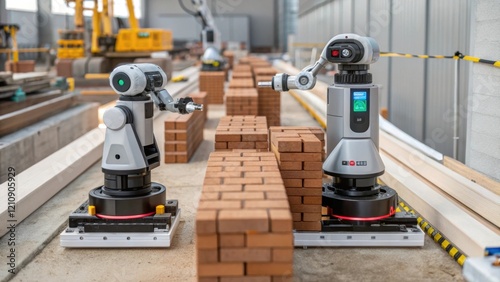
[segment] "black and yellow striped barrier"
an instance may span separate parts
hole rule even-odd
[[[453,56],[437,55],[419,55],[403,53],[391,52],[380,52],[380,56],[385,57],[399,57],[410,58],[433,59],[450,59],[470,61],[470,62],[487,64],[496,67],[500,68],[500,61],[489,60],[471,56],[467,55],[463,55],[463,54],[457,51]]]
[[[428,235],[437,243],[462,267],[467,257],[463,254],[454,246],[444,236],[431,226],[431,224],[418,215],[417,217],[417,221],[422,230]],[[399,205],[401,206],[397,208],[397,212],[402,210],[415,214],[415,211],[411,209],[404,202],[400,201]]]

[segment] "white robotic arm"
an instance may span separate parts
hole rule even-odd
[[[305,67],[299,74],[293,76],[283,73],[278,74],[273,78],[271,82],[259,82],[258,87],[270,87],[277,91],[287,91],[290,89],[295,89],[308,90],[314,88],[316,81],[316,77],[319,72],[327,63],[367,65],[377,61],[380,53],[378,45],[374,39],[369,37],[364,37],[354,34],[342,34],[332,37],[324,48],[317,62],[313,65]]]

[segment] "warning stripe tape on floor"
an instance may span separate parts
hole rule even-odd
[[[463,53],[457,52],[453,56],[439,55],[420,55],[404,53],[390,52],[380,52],[380,56],[385,57],[397,57],[410,58],[433,59],[453,59],[458,60],[458,59],[472,62],[477,63],[487,64],[496,67],[500,68],[500,61],[491,60],[485,59],[480,59],[482,58],[466,55],[461,54]]]

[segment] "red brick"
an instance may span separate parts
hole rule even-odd
[[[273,248],[272,251],[272,261],[277,262],[293,262],[293,248]]]
[[[313,170],[322,171],[322,167],[323,163],[321,162],[304,162],[303,165],[303,170],[310,171],[315,171]]]
[[[320,196],[322,195],[322,191],[321,189],[317,189],[299,188],[286,188],[287,195],[290,196]]]
[[[216,201],[201,201],[199,204],[198,210],[236,210],[241,209],[241,201],[235,200],[232,201],[228,200],[220,200]]]
[[[219,244],[220,248],[224,248],[243,247],[245,246],[245,235],[243,234],[219,234]]]
[[[289,205],[288,200],[284,199],[282,200],[248,200],[244,202],[244,209],[264,209],[268,208],[281,209],[287,209],[288,211]]]
[[[293,264],[289,262],[281,263],[282,262],[262,263],[257,263],[253,262],[246,264],[246,271],[247,275],[290,275],[293,271]]]
[[[301,203],[309,205],[309,204],[316,205],[314,204],[321,205],[322,203],[322,197],[316,196],[318,197],[305,196],[307,197],[303,197],[303,202]]]
[[[321,210],[320,208],[320,212],[312,213],[303,213],[302,216],[302,221],[310,222],[311,221],[321,221]]]
[[[317,188],[315,187],[321,188],[323,183],[321,178],[317,179],[304,179],[304,184],[303,182],[304,187],[306,187]]]
[[[294,229],[301,231],[320,231],[321,229],[321,223],[320,221],[314,222],[296,222],[294,221],[293,223]]]
[[[263,210],[223,210],[219,211],[218,220],[218,233],[243,233],[249,231],[266,232],[269,230],[268,217],[267,212]]]
[[[302,204],[302,197],[300,196],[288,196],[288,198],[290,205],[293,205]]]
[[[295,178],[306,179],[316,179],[321,178],[323,174],[322,173],[321,171],[305,171],[299,170],[301,171],[281,171],[281,175],[283,178],[284,179],[291,179]]]
[[[266,199],[273,200],[280,200],[282,199],[287,200],[288,197],[283,186],[282,191],[274,191],[276,192],[268,191],[266,193]]]
[[[220,278],[220,282],[270,282],[272,281],[272,277],[268,276],[243,276],[239,277],[222,277]]]
[[[216,263],[198,264],[198,276],[203,277],[231,276],[240,276],[244,275],[244,263],[231,263],[225,262],[227,263]]]
[[[212,234],[216,233],[216,225],[217,213],[216,211],[198,210],[196,216],[196,234]]]
[[[244,191],[246,192],[224,192],[222,195],[221,199],[224,200],[264,200],[264,193],[262,192],[248,192]]]
[[[245,191],[259,191],[268,192],[273,191],[277,192],[284,191],[284,185],[280,184],[275,184],[271,185],[245,185]]]
[[[289,231],[285,233],[249,233],[245,236],[247,241],[246,244],[247,247],[288,247],[293,246],[293,235]]]
[[[217,234],[203,235],[198,235],[197,233],[196,238],[196,248],[199,249],[216,249],[218,246]]]
[[[239,184],[229,185],[223,184],[225,185],[204,185],[203,187],[203,191],[206,192],[239,192],[243,190],[243,185]]]
[[[292,218],[293,222],[302,221],[302,213],[292,213]]]
[[[218,261],[218,250],[216,249],[198,249],[196,252],[197,258],[197,262],[200,263],[217,263]]]
[[[316,212],[320,213],[321,211],[321,206],[319,205],[307,205],[301,204],[303,205],[292,205],[290,206],[290,210],[293,212],[298,212],[305,213],[309,212],[311,213]]]
[[[279,166],[280,170],[285,171],[291,171],[296,170],[294,171],[301,170],[302,170],[302,162],[298,161],[300,162],[280,162]]]
[[[303,187],[303,180],[301,179],[283,179],[283,180],[285,187],[290,188],[299,187]]]
[[[223,262],[271,262],[271,248],[220,248],[220,261]]]
[[[292,217],[290,211],[287,209],[273,209],[269,210],[269,216],[271,220],[271,232],[291,232],[292,230]]]

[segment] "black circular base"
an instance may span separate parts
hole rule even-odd
[[[324,188],[323,197],[323,205],[326,205],[330,210],[332,216],[345,220],[360,221],[368,221],[379,220],[390,216],[394,214],[397,206],[398,197],[396,191],[386,186],[381,186],[379,189],[377,194],[370,196],[362,196],[356,197],[339,194],[332,190],[331,191],[327,184]]]
[[[153,182],[151,184],[151,191],[147,194],[139,196],[127,197],[112,196],[108,195],[103,192],[103,186],[94,189],[89,192],[89,205],[96,206],[96,214],[115,216],[125,216],[146,214],[155,211],[157,205],[164,205],[166,200],[166,189],[163,185]]]

